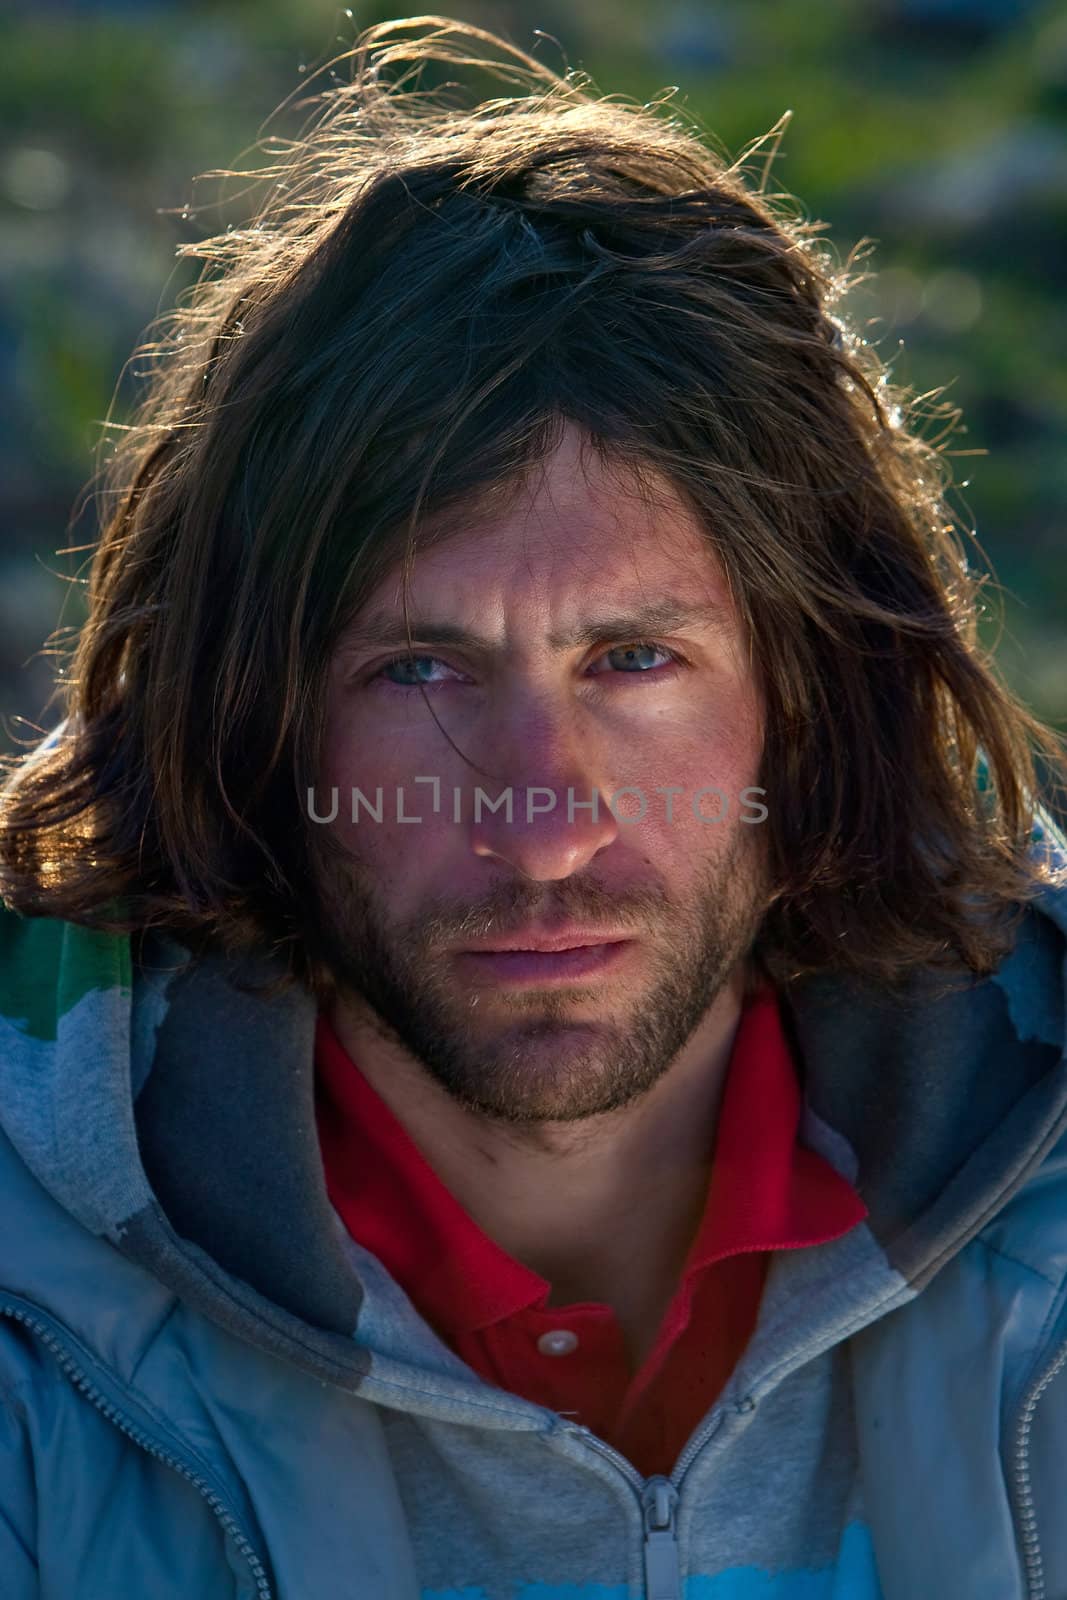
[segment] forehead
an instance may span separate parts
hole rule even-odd
[[[665,479],[642,473],[639,479],[626,468],[583,449],[575,433],[569,430],[559,448],[504,502],[465,513],[456,508],[426,524],[426,541],[415,554],[407,589],[409,611],[420,616],[473,609],[484,623],[507,614],[550,617],[556,629],[577,623],[595,605],[608,605],[614,610],[685,604],[731,611],[728,583],[695,508]],[[359,610],[359,621],[402,615],[404,590],[400,563]]]

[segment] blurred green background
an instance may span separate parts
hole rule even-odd
[[[1062,506],[1067,488],[1067,9],[1035,0],[549,0],[459,5],[445,12],[499,31],[558,67],[566,63],[589,73],[600,91],[650,99],[669,86],[731,155],[793,110],[769,186],[796,193],[807,215],[827,221],[842,260],[861,237],[874,239],[877,280],[857,293],[853,307],[899,380],[924,392],[946,384],[968,427],[952,448],[989,452],[954,461],[961,507],[999,581],[986,627],[1008,681],[1038,714],[1067,732],[1067,570]],[[188,264],[175,265],[178,244],[217,231],[218,216],[182,217],[196,173],[234,164],[278,103],[367,24],[407,12],[356,6],[351,15],[327,0],[219,0],[215,2],[7,0],[0,31],[0,749],[28,731],[19,716],[45,727],[53,667],[40,648],[58,622],[77,625],[83,596],[68,580],[84,567],[85,556],[56,553],[93,537],[92,505],[74,512],[113,393],[119,420],[134,388],[124,365],[142,329],[192,277]]]

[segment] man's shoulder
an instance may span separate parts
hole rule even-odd
[[[88,994],[111,991],[129,993],[132,979],[128,938],[51,917],[22,915],[0,902],[0,1025],[0,1033],[9,1040],[12,1029],[31,1039],[54,1040],[61,1017],[71,1013]]]

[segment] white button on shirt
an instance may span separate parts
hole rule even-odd
[[[574,1332],[564,1329],[560,1329],[544,1333],[537,1339],[537,1348],[541,1354],[553,1356],[564,1355],[572,1352],[578,1347],[579,1341],[578,1337]]]

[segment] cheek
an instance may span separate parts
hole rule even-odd
[[[387,787],[390,792],[421,769],[418,764],[418,742],[409,728],[400,738],[399,731],[386,724],[381,717],[361,715],[352,697],[339,690],[331,695],[320,759],[319,782],[324,786],[338,786],[347,794],[355,786],[371,797],[378,786]]]
[[[639,801],[620,802],[619,809],[635,819],[630,829],[622,830],[662,860],[713,856],[728,849],[743,818],[751,822],[764,796],[743,794],[759,784],[764,731],[758,705],[751,694],[739,693],[726,708],[722,701],[709,702],[696,717],[688,716],[682,726],[668,729],[643,752],[636,746],[626,775],[617,781],[637,786],[647,795],[648,805],[644,822],[638,822]]]
[[[420,768],[386,748],[366,750],[347,737],[324,744],[317,790],[317,809],[323,817],[331,814],[336,794],[336,815],[327,826],[353,860],[371,873],[381,895],[399,895],[403,884],[455,850],[462,830],[449,825],[452,792],[441,782],[439,811],[435,814],[433,786],[414,782]]]
[[[741,790],[758,782],[762,754],[762,726],[752,707],[745,706],[743,714],[725,716],[721,707],[708,706],[702,716],[688,720],[684,728],[668,733],[645,752],[644,769],[650,787],[671,787],[684,791],[677,798],[688,806],[688,797],[705,788],[718,788],[731,796],[731,815],[740,804]],[[640,749],[634,749],[635,765],[641,754]],[[627,781],[640,782],[636,777]]]

